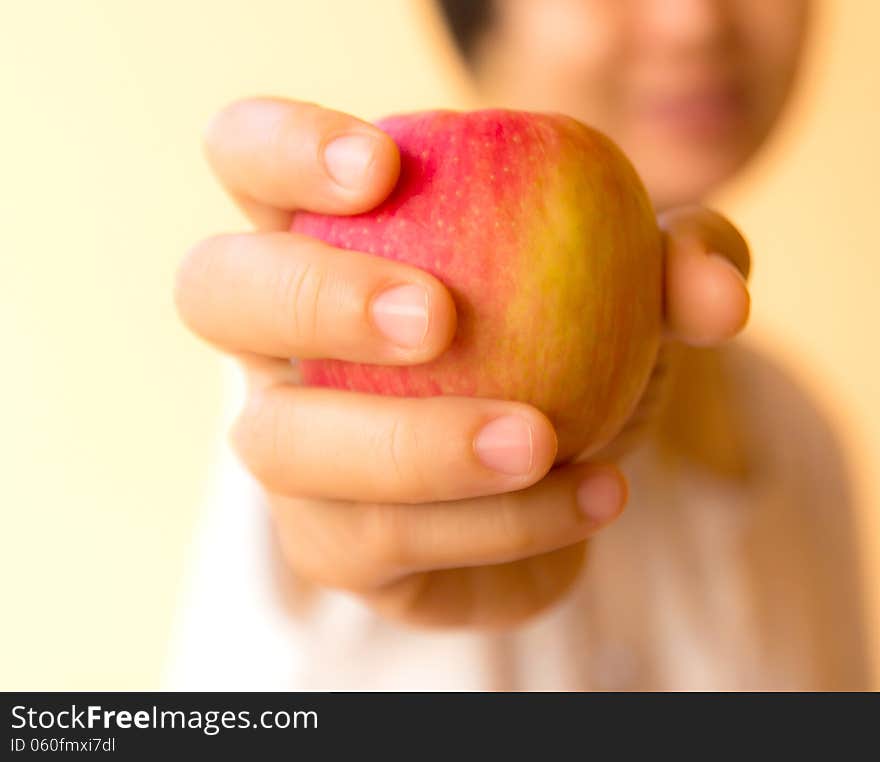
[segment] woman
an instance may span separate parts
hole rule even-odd
[[[868,681],[848,486],[834,438],[810,401],[773,363],[732,339],[747,321],[749,252],[730,222],[694,204],[739,171],[762,144],[778,119],[795,76],[809,8],[803,0],[627,0],[505,0],[446,2],[441,4],[486,104],[566,112],[608,133],[630,156],[652,195],[666,239],[666,345],[641,405],[616,442],[589,462],[553,467],[555,432],[541,412],[521,403],[457,398],[400,399],[300,387],[293,358],[320,356],[387,364],[420,363],[443,352],[453,333],[455,305],[441,284],[425,272],[287,233],[293,208],[345,215],[373,208],[390,192],[398,174],[395,144],[368,123],[312,105],[272,99],[241,100],[221,112],[206,132],[207,154],[221,182],[254,222],[258,232],[214,237],[194,247],[180,270],[176,298],[183,318],[196,333],[235,357],[245,371],[247,400],[232,437],[249,477],[227,462],[223,501],[204,534],[198,576],[186,608],[172,675],[173,685],[192,688],[471,689],[858,689]],[[257,532],[263,517],[245,503],[268,505],[274,522],[265,537]]]

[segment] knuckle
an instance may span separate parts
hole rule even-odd
[[[375,585],[373,579],[374,573],[371,568],[359,565],[350,555],[343,557],[339,554],[329,554],[318,552],[303,540],[294,538],[286,542],[286,550],[282,552],[287,565],[305,579],[321,587],[355,593],[361,593],[372,589]]]
[[[744,251],[748,251],[748,244],[743,234],[737,226],[726,216],[721,213],[710,209],[706,209],[707,220],[707,224],[714,227],[720,234],[731,240],[733,244]]]
[[[328,559],[311,548],[308,543],[289,532],[279,530],[279,540],[282,556],[287,566],[299,576],[311,583],[325,588],[352,591],[356,591],[358,575],[351,570],[347,564],[340,564]]]
[[[575,584],[585,564],[587,544],[584,540],[564,547],[545,555],[527,559],[523,563],[524,578],[523,591],[527,608],[534,614],[546,609],[550,605],[558,600]]]
[[[269,501],[275,517],[274,528],[281,557],[285,564],[302,579],[325,588],[362,592],[367,589],[369,577],[356,555],[350,552],[350,546],[341,540],[332,523],[322,518],[322,505],[319,501],[270,495]]]
[[[273,118],[264,122],[261,141],[267,156],[276,157],[263,179],[267,190],[274,196],[289,196],[292,180],[296,189],[297,202],[315,177],[317,149],[321,136],[319,126],[323,108],[307,102],[272,101]]]
[[[255,109],[264,109],[268,107],[280,107],[284,105],[283,101],[274,98],[254,97],[244,97],[231,100],[216,111],[206,124],[202,134],[205,144],[213,144],[219,142],[230,130],[237,131],[238,126],[243,122],[249,121]]]
[[[233,448],[243,462],[252,470],[256,460],[256,443],[258,439],[256,422],[260,416],[258,412],[258,393],[250,395],[235,419],[230,429],[229,438]]]
[[[670,220],[673,232],[685,236],[689,235],[699,237],[707,235],[715,242],[720,243],[724,242],[733,249],[732,253],[738,261],[743,259],[747,260],[749,255],[749,245],[743,233],[727,216],[712,208],[700,205],[694,205],[671,211],[665,219]]]
[[[191,328],[195,328],[198,306],[204,295],[206,284],[210,280],[214,262],[213,254],[219,237],[215,236],[198,242],[187,251],[179,264],[175,274],[173,289],[174,304],[181,319]]]
[[[393,477],[393,490],[404,502],[424,502],[433,498],[433,491],[422,465],[419,455],[421,450],[418,428],[407,414],[397,418],[380,435],[383,441],[378,444],[377,451],[386,453],[386,459],[390,466]]]
[[[274,136],[277,140],[282,141],[295,137],[303,138],[302,131],[310,129],[326,110],[314,103],[306,101],[272,101],[278,109],[278,117],[275,123],[276,131]]]
[[[284,191],[290,183],[290,161],[296,162],[310,152],[299,150],[302,145],[314,142],[309,126],[319,108],[311,104],[272,97],[254,97],[234,100],[216,112],[204,128],[202,136],[202,148],[210,163],[220,175],[238,179],[245,187],[240,189],[248,192],[249,182],[239,176],[239,170],[229,161],[231,157],[247,151],[266,158],[262,164],[265,171],[261,181],[262,189],[271,195]]]
[[[205,126],[202,133],[202,144],[206,154],[210,156],[214,154],[223,135],[226,131],[226,127],[231,117],[237,110],[241,108],[242,100],[236,100],[223,107],[215,113],[209,120]]]
[[[302,548],[302,539],[297,531],[289,526],[289,522],[284,515],[292,508],[289,500],[281,500],[276,496],[269,496],[269,502],[275,514],[275,519],[273,523],[273,532],[275,536],[277,547],[286,566],[305,579],[316,582],[317,578],[311,568],[311,564],[303,557]],[[284,505],[279,505],[280,501]]]
[[[370,570],[369,577],[380,577],[399,572],[409,567],[412,560],[411,538],[405,514],[393,505],[376,503],[359,506],[360,520],[357,524],[357,537],[352,539],[352,547],[359,547],[363,565]]]
[[[270,388],[251,392],[233,425],[230,436],[233,447],[244,464],[263,485],[272,488],[291,488],[289,473],[285,479],[281,477],[291,470],[285,468],[285,462],[289,462],[289,448],[292,439],[289,435],[289,424]]]
[[[386,434],[386,448],[388,455],[388,459],[392,466],[395,475],[398,480],[403,480],[407,471],[403,464],[402,459],[408,449],[401,443],[404,437],[400,419],[395,419]]]
[[[514,493],[505,493],[497,497],[500,504],[499,511],[501,526],[497,534],[497,541],[499,546],[496,550],[499,555],[503,554],[514,559],[527,557],[534,552],[536,538],[530,527],[522,520],[520,498]]]
[[[339,575],[338,567],[327,563],[323,557],[315,551],[311,544],[296,531],[286,526],[281,522],[276,522],[276,531],[277,542],[282,558],[287,567],[302,579],[325,588],[346,589],[348,577]]]
[[[216,169],[223,169],[228,154],[234,145],[238,144],[248,124],[254,121],[248,118],[255,108],[259,108],[259,99],[249,98],[239,98],[231,101],[214,113],[205,126],[202,132],[202,149],[212,166]]]
[[[276,311],[280,324],[277,329],[285,344],[294,352],[304,346],[311,346],[315,344],[320,335],[320,328],[322,308],[327,281],[325,268],[309,261],[303,261],[282,270],[278,277],[276,285],[276,303],[280,306]]]

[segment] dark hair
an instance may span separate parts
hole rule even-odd
[[[474,52],[474,45],[480,35],[487,27],[490,21],[492,8],[492,0],[438,0],[439,4],[457,47],[466,59],[470,59]]]

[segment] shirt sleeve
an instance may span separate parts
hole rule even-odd
[[[268,510],[259,487],[234,455],[225,435],[219,440],[208,490],[193,536],[173,625],[163,687],[172,690],[282,690],[294,688],[299,636],[277,595]],[[243,384],[236,370],[228,368],[227,423],[236,414],[243,397]]]

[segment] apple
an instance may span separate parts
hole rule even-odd
[[[639,399],[653,367],[661,336],[662,290],[661,237],[652,205],[636,172],[621,151],[605,136],[565,115],[482,109],[474,112],[436,111],[393,116],[376,123],[398,144],[402,161],[399,180],[387,201],[368,213],[345,217],[297,213],[291,228],[336,246],[408,263],[430,272],[447,286],[457,307],[457,332],[448,350],[434,361],[410,367],[379,366],[326,359],[304,360],[300,365],[305,384],[401,396],[464,395],[524,401],[543,411],[556,427],[559,444],[557,463],[598,450],[620,431]]]

